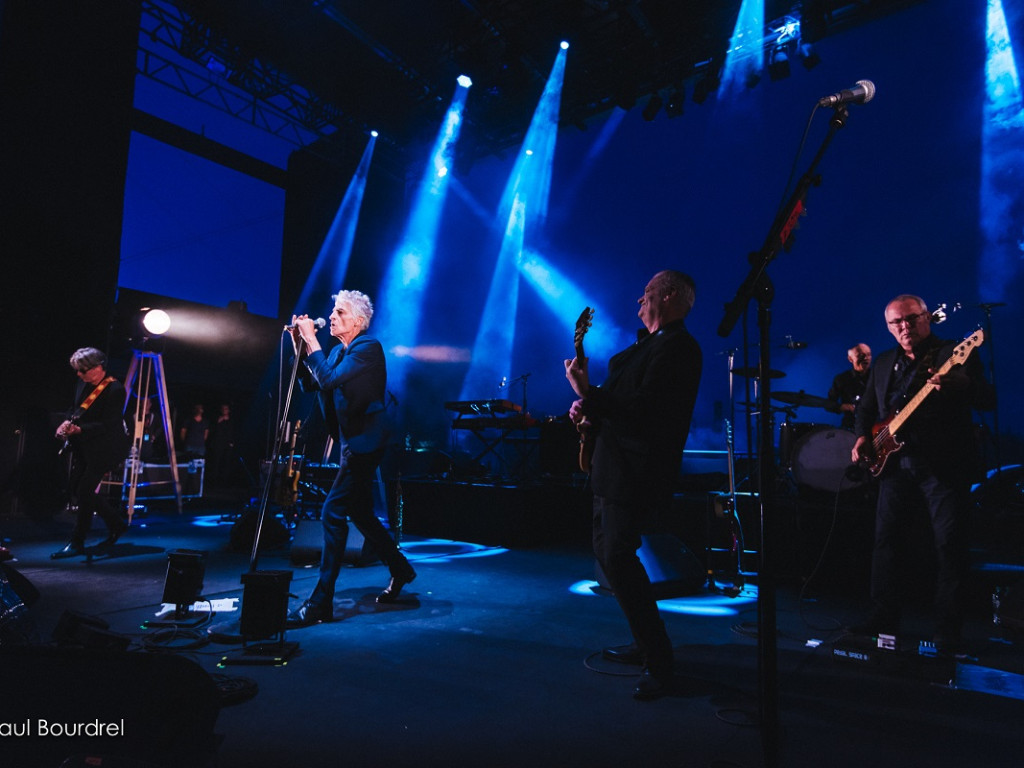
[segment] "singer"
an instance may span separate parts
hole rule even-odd
[[[358,291],[341,291],[334,296],[335,306],[330,316],[330,335],[341,342],[326,355],[316,336],[317,323],[306,315],[294,316],[290,327],[296,354],[302,357],[298,383],[304,391],[316,391],[322,412],[340,447],[340,468],[322,508],[323,542],[319,580],[310,597],[288,616],[287,627],[297,628],[332,620],[335,585],[343,561],[350,519],[388,566],[391,576],[389,585],[376,597],[379,603],[395,602],[404,586],[416,579],[416,573],[375,514],[373,508],[373,492],[377,469],[385,450],[389,435],[386,407],[386,361],[381,343],[366,334],[374,311],[369,297]]]

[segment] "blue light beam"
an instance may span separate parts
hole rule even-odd
[[[722,91],[736,93],[746,84],[748,77],[759,76],[764,67],[764,38],[763,34],[764,22],[764,0],[743,0],[736,21],[725,60],[722,79]]]
[[[393,254],[379,292],[381,306],[386,308],[375,334],[391,353],[396,346],[410,348],[416,345],[423,309],[422,305],[434,256],[438,229],[449,186],[455,144],[459,135],[468,88],[460,84],[457,88],[438,135],[416,195],[401,242]],[[389,389],[402,396],[410,358],[392,354],[389,360]]]
[[[1024,195],[1019,180],[1020,169],[1024,166],[1024,103],[1010,35],[1002,0],[988,0],[986,23],[986,57],[985,78],[986,94],[982,130],[981,180],[979,221],[983,239],[983,251],[979,266],[979,292],[984,301],[1004,301],[1008,299],[1007,290],[1020,272],[1024,251]]]
[[[360,211],[364,197],[367,176],[376,141],[376,137],[370,137],[358,167],[345,193],[298,300],[294,311],[306,312],[318,295],[325,291],[336,291],[341,287],[347,272]]]

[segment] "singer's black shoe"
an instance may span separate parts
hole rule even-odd
[[[66,546],[50,555],[51,559],[62,559],[86,555],[85,554],[85,548],[83,543],[71,541]]]
[[[294,629],[331,621],[333,617],[333,603],[315,603],[307,599],[301,606],[290,614],[286,620],[286,629]]]
[[[407,570],[397,575],[392,575],[390,582],[387,588],[378,595],[375,602],[382,603],[391,603],[395,602],[404,586],[410,583],[415,579],[417,575],[410,565]]]
[[[640,700],[652,700],[660,697],[668,693],[672,685],[673,675],[669,673],[654,674],[649,668],[645,668],[642,672],[640,677],[632,694],[635,699]]]

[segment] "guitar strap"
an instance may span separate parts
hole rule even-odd
[[[115,380],[113,376],[108,376],[100,382],[77,408],[72,418],[79,418],[83,415],[109,384]]]

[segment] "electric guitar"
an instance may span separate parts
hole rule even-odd
[[[893,416],[875,425],[872,429],[872,436],[874,460],[867,467],[875,478],[881,474],[890,455],[900,450],[904,444],[898,437],[899,429],[935,388],[934,384],[926,382],[902,409]],[[981,345],[984,340],[983,330],[979,329],[954,348],[952,355],[935,374],[941,376],[949,372],[953,366],[964,363],[973,349]]]
[[[577,428],[580,436],[580,444],[578,462],[580,470],[588,473],[591,467],[594,442],[596,436],[592,431],[594,426],[590,425],[577,424]],[[592,324],[594,309],[586,306],[576,321],[574,336],[575,358],[582,366],[585,358],[583,339]]]

